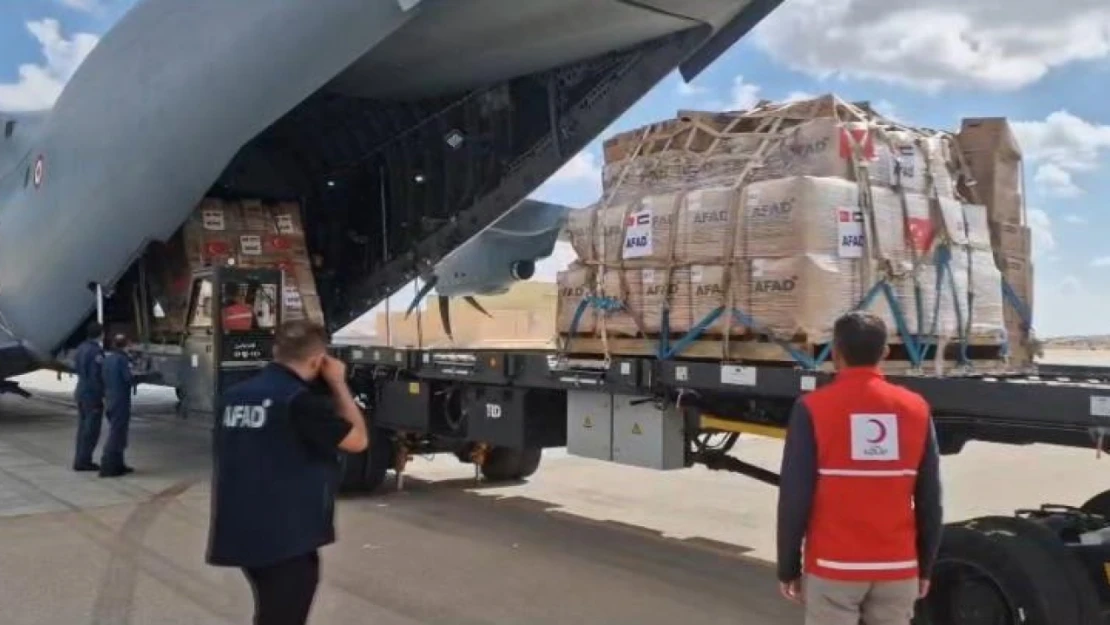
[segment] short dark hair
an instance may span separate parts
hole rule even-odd
[[[86,329],[86,337],[90,339],[95,339],[100,338],[103,334],[103,328],[99,322],[95,321],[91,321],[88,325]]]
[[[128,337],[124,334],[120,333],[121,334],[116,334],[113,338],[113,344],[114,348],[119,349],[123,349],[127,347],[129,343]]]
[[[297,362],[305,360],[313,356],[319,351],[328,349],[328,336],[325,328],[321,325],[308,320],[294,320],[282,323],[277,330],[275,338],[274,354],[275,360],[287,362]]]
[[[843,315],[836,320],[833,330],[833,343],[841,357],[848,366],[875,366],[883,359],[888,337],[885,322],[877,315],[861,311],[853,311]]]

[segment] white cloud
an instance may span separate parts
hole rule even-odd
[[[549,183],[562,184],[593,181],[601,179],[601,168],[595,156],[589,152],[584,151],[575,155],[548,180]]]
[[[733,81],[730,92],[730,102],[727,106],[727,110],[735,111],[746,110],[755,107],[762,98],[758,95],[762,88],[757,85],[745,82],[742,75],[737,75]]]
[[[1047,194],[1065,198],[1076,198],[1084,192],[1075,184],[1070,173],[1054,163],[1046,163],[1038,168],[1034,177],[1034,183],[1041,186]]]
[[[602,165],[598,156],[588,148],[577,154],[569,160],[554,174],[531,194],[531,198],[574,206],[580,206],[596,202],[601,195]]]
[[[26,28],[39,43],[45,60],[45,64],[23,64],[18,69],[18,80],[13,83],[0,83],[0,109],[14,112],[46,109],[53,105],[68,80],[99,41],[97,36],[86,33],[78,33],[67,39],[62,32],[59,21],[51,19],[27,22]]]
[[[1063,219],[1066,223],[1074,225],[1084,225],[1088,223],[1088,220],[1084,217],[1074,214],[1065,215]]]
[[[1091,261],[1091,267],[1106,267],[1110,266],[1110,256],[1105,256],[1101,257],[1097,257]]]
[[[104,5],[98,0],[56,0],[61,4],[69,8],[88,13],[95,13],[103,9]]]
[[[1050,217],[1044,210],[1038,209],[1027,209],[1028,226],[1030,227],[1033,251],[1034,257],[1045,256],[1056,248],[1056,242],[1053,230],[1053,225]]]
[[[1042,78],[1051,69],[1079,61],[1110,58],[1110,6],[1103,0],[1073,0],[1054,4],[1031,0],[932,0],[925,6],[914,0],[790,0],[776,10],[755,29],[754,41],[777,60],[790,67],[823,78],[837,76],[874,79],[931,91],[950,86],[1011,90],[1026,86]]]
[[[679,77],[677,89],[679,95],[686,97],[701,95],[708,93],[709,89],[706,87],[692,83],[687,83]]]
[[[1064,110],[1060,110],[1049,114],[1044,121],[1018,121],[1013,123],[1013,128],[1027,163],[1038,167],[1033,182],[1041,186],[1046,193],[1062,197],[1075,197],[1082,192],[1072,176],[1097,170],[1105,153],[1110,152],[1110,126],[1091,123]]]

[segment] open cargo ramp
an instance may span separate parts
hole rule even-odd
[[[41,188],[24,190],[8,208],[0,235],[0,307],[18,338],[42,361],[75,342],[95,307],[89,284],[101,284],[120,301],[137,282],[135,265],[151,242],[169,240],[205,195],[297,201],[301,204],[323,304],[330,326],[338,328],[373,306],[523,199],[666,75],[686,62],[689,73],[709,62],[774,8],[778,1],[699,0],[643,2],[538,0],[527,4],[326,0],[310,3],[199,0],[181,14],[175,0],[151,0],[134,6],[100,42],[41,125],[32,152],[45,154],[46,178]],[[110,317],[129,317],[130,302],[116,301]]]

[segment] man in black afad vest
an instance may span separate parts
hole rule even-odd
[[[303,625],[307,620],[319,579],[318,549],[335,541],[333,502],[339,479],[338,450],[355,453],[364,451],[368,445],[367,424],[347,385],[345,364],[327,355],[327,334],[321,326],[305,321],[290,321],[277,330],[273,361],[254,377],[228,388],[219,402],[214,431],[214,469],[212,491],[212,516],[207,560],[211,565],[238,567],[244,571],[255,596],[255,625]],[[323,381],[330,393],[316,392],[314,382]]]

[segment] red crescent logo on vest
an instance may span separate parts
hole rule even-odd
[[[211,241],[205,244],[206,252],[210,255],[223,255],[228,253],[229,247],[227,243],[223,241]]]
[[[272,236],[271,239],[271,244],[274,249],[283,251],[291,248],[290,242],[286,237],[280,236]]]
[[[880,421],[876,419],[870,419],[868,422],[876,427],[878,433],[876,437],[867,439],[869,444],[880,444],[886,439],[888,434],[886,426]]]
[[[34,163],[32,175],[32,180],[35,188],[40,188],[44,179],[45,167],[45,163],[44,156],[39,155]]]

